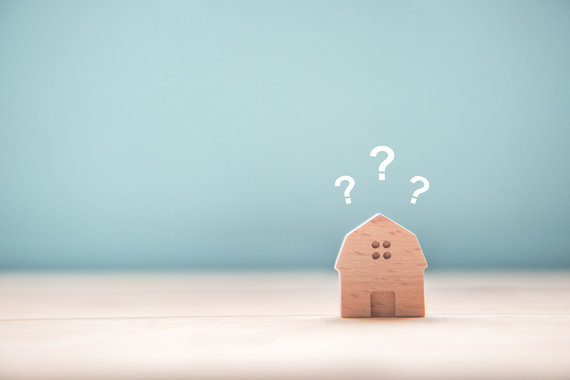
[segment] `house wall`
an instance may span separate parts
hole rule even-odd
[[[366,288],[381,290],[393,290],[405,287],[414,288],[414,289],[419,287],[423,289],[424,283],[424,269],[419,270],[397,271],[394,273],[346,273],[343,270],[340,274],[341,286],[360,286],[365,285]]]

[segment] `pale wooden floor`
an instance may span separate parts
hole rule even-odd
[[[303,378],[326,379],[378,379],[401,378],[458,379],[468,378],[551,379],[570,379],[570,273],[436,273],[426,272],[426,302],[428,316],[424,319],[339,319],[338,279],[335,273],[208,273],[56,274],[0,273],[0,379],[234,379]]]

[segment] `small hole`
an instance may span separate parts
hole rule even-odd
[[[389,248],[391,246],[391,242],[389,241],[384,241],[383,243],[383,247],[385,248]]]
[[[381,244],[377,241],[373,241],[371,245],[373,248],[378,248],[380,245]]]
[[[375,260],[379,259],[380,255],[378,252],[375,252],[372,254],[372,258]]]
[[[385,252],[383,255],[384,259],[390,259],[391,257],[391,253],[389,252]]]

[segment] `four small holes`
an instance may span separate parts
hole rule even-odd
[[[383,258],[386,259],[390,259],[392,255],[391,256],[391,252],[387,251],[383,253]],[[387,248],[391,247],[391,242],[389,241],[384,241],[382,244],[383,247],[387,249]],[[375,240],[371,244],[372,248],[376,249],[380,246],[379,242]],[[380,258],[380,254],[378,252],[374,252],[371,257],[375,260],[376,260]]]

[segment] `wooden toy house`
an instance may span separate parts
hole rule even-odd
[[[424,270],[428,266],[416,236],[411,232],[381,214],[377,214],[347,234],[344,240],[334,268],[339,272],[341,288],[341,317],[421,317],[425,316],[424,293]]]

